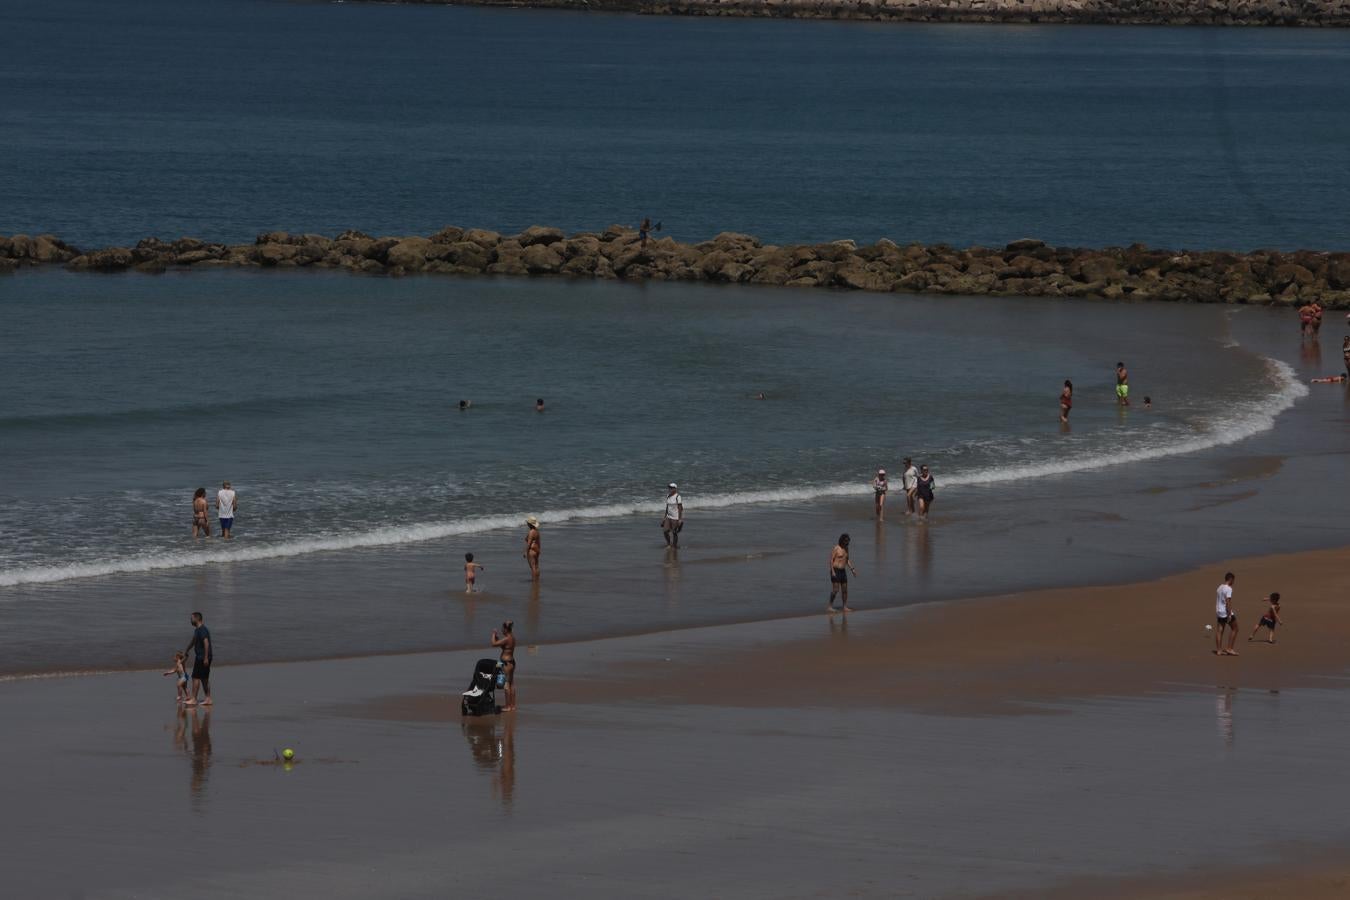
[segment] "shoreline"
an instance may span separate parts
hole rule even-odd
[[[267,231],[250,244],[215,243],[187,237],[172,241],[146,237],[133,246],[82,250],[52,235],[0,237],[0,275],[24,268],[61,265],[73,271],[162,273],[172,269],[245,268],[306,268],[391,276],[418,274],[699,282],[973,296],[1015,296],[1265,305],[1293,308],[1316,300],[1328,309],[1350,309],[1350,252],[1252,250],[1246,253],[1157,249],[1138,244],[1105,248],[1052,247],[1037,239],[1017,239],[1000,248],[976,247],[959,250],[944,244],[898,244],[887,239],[859,247],[852,239],[817,244],[767,245],[751,235],[728,232],[698,243],[683,243],[668,237],[654,237],[643,244],[636,229],[615,224],[600,232],[565,233],[560,229],[535,225],[514,236],[484,229],[447,226],[433,235],[376,237],[351,229],[335,237]]]
[[[549,9],[664,16],[803,19],[927,23],[1283,27],[1350,27],[1350,7],[1332,0],[1307,0],[1286,4],[1263,0],[1212,5],[1201,0],[887,0],[878,3],[861,0],[396,0],[415,4]]]

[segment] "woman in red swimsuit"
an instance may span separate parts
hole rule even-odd
[[[1072,407],[1072,398],[1073,388],[1071,380],[1066,379],[1060,397],[1060,422],[1067,424],[1070,411]]]

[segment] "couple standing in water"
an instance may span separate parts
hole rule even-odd
[[[215,501],[222,537],[229,541],[232,537],[232,528],[238,501],[237,494],[232,488],[230,481],[224,481],[221,489],[217,493]],[[194,494],[193,500],[192,535],[194,539],[201,537],[211,537],[211,528],[209,520],[209,508],[206,489],[200,486]]]
[[[1123,362],[1118,361],[1115,370],[1116,385],[1115,390],[1117,405],[1123,408],[1130,407],[1129,395],[1130,391],[1128,370]],[[1060,424],[1067,424],[1073,404],[1073,384],[1071,380],[1065,379],[1059,398],[1060,414]],[[1144,397],[1144,409],[1151,409],[1151,397]]]

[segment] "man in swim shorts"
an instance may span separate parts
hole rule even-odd
[[[197,705],[197,701],[199,690],[205,692],[201,705],[212,706],[210,683],[210,669],[213,658],[213,647],[209,631],[204,624],[202,613],[194,611],[189,618],[194,629],[192,637],[183,654],[190,648],[194,653],[194,660],[191,673],[192,681],[190,699],[185,702],[186,706]]]
[[[671,482],[668,486],[668,495],[665,501],[665,509],[662,521],[663,536],[668,547],[678,548],[679,534],[682,529],[683,521],[683,506],[677,483]]]
[[[1216,655],[1238,655],[1234,647],[1237,636],[1237,614],[1232,602],[1235,573],[1229,572],[1225,574],[1223,583],[1218,587],[1216,594],[1216,611],[1217,625],[1215,631]],[[1222,646],[1222,640],[1225,627],[1230,630],[1228,646],[1225,650]]]
[[[840,609],[845,612],[852,611],[848,604],[848,575],[850,571],[856,577],[856,571],[850,561],[848,548],[851,540],[849,534],[841,534],[837,544],[832,549],[830,559],[830,575],[831,591],[827,607],[827,612],[834,613],[834,599],[837,594],[842,594]]]
[[[218,491],[216,503],[219,521],[223,538],[229,540],[232,536],[232,527],[237,504],[237,493],[232,489],[230,481],[223,481],[222,489]]]
[[[1116,393],[1118,405],[1126,407],[1130,406],[1129,398],[1128,371],[1123,362],[1118,362],[1116,369]]]

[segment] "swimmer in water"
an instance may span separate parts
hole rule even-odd
[[[1144,396],[1143,407],[1145,409],[1151,409],[1152,402],[1150,396]]]
[[[1319,384],[1342,383],[1347,380],[1347,376],[1343,375],[1336,375],[1310,379],[1310,384]]]
[[[471,406],[471,401],[463,400],[458,401],[458,408],[460,411],[464,411],[468,410]]]
[[[1117,362],[1116,373],[1117,382],[1116,389],[1116,393],[1118,405],[1125,407],[1129,407],[1129,389],[1128,380],[1129,374],[1123,362]]]
[[[1067,424],[1072,405],[1073,386],[1071,380],[1066,379],[1059,399],[1060,405],[1060,422]]]
[[[537,398],[535,408],[537,412],[541,413],[545,411],[545,404],[543,398]]]

